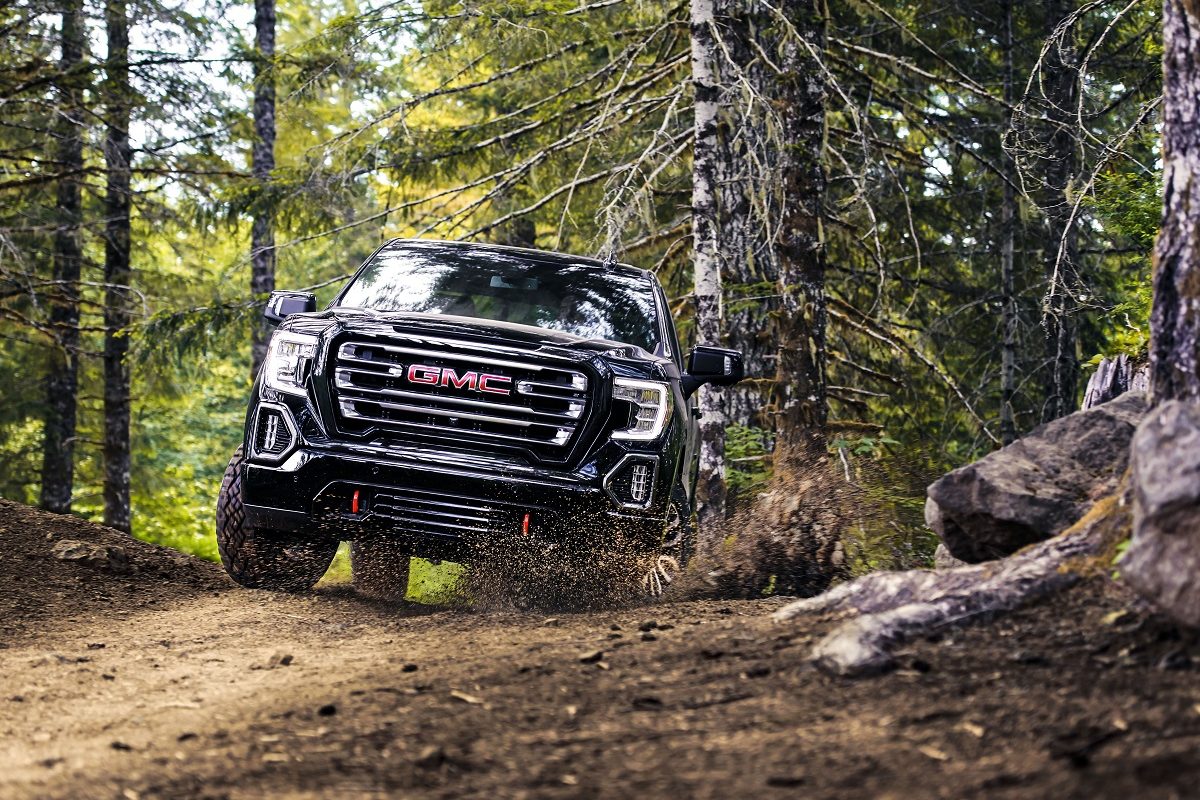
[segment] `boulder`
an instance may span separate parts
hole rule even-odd
[[[947,474],[929,487],[925,519],[953,557],[972,563],[1004,557],[1021,548],[1057,535],[1081,518],[1095,500],[1114,491],[1128,465],[1130,440],[1148,407],[1144,393],[1129,392],[1109,402],[1042,425],[1023,438],[971,464]]]
[[[127,553],[121,547],[77,540],[66,539],[56,542],[51,551],[52,556],[60,561],[76,562],[98,570],[119,574],[127,574],[131,569]]]
[[[1200,501],[1200,406],[1180,401],[1168,401],[1154,410],[1138,428],[1132,443],[1133,533],[1129,548],[1118,564],[1120,575],[1136,590],[1161,609],[1185,624],[1200,627]]]

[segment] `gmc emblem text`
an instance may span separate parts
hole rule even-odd
[[[454,369],[423,365],[411,365],[408,369],[406,377],[410,383],[454,388],[505,395],[510,395],[512,378],[507,376],[468,371],[460,375]]]

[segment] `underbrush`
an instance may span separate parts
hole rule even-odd
[[[784,475],[772,469],[766,441],[743,431],[735,437],[739,455],[730,461],[730,514],[718,531],[701,532],[709,550],[693,570],[693,594],[729,597],[752,597],[776,594],[807,596],[816,595],[835,583],[878,570],[899,570],[931,566],[938,538],[924,525],[925,488],[933,476],[890,450],[886,435],[833,440],[827,459]],[[758,457],[747,451],[762,446]]]

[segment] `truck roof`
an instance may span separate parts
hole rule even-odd
[[[653,279],[653,273],[626,263],[616,262],[610,263],[598,258],[545,250],[489,243],[441,240],[420,238],[393,238],[380,250],[405,248],[456,251],[496,252],[540,262],[590,266],[602,270],[606,269],[626,272]]]

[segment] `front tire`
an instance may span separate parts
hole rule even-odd
[[[353,585],[357,593],[370,598],[391,601],[402,601],[406,598],[411,562],[411,557],[403,547],[391,541],[374,539],[353,540],[350,545],[350,555]]]
[[[310,589],[322,577],[332,561],[337,548],[337,541],[310,538],[302,535],[256,529],[246,524],[242,494],[242,478],[243,450],[240,446],[231,458],[223,479],[218,499],[216,518],[216,536],[221,562],[228,575],[240,586],[288,592],[300,592]]]
[[[685,573],[696,551],[698,534],[690,503],[681,485],[672,492],[662,549],[656,554],[652,555],[641,580],[642,591],[651,598],[659,598],[666,594],[677,579]]]

